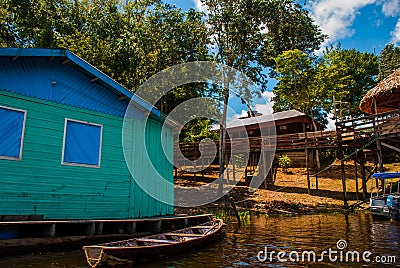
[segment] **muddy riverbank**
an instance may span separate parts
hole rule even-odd
[[[262,186],[254,192],[250,192],[248,187],[241,182],[228,194],[235,203],[238,211],[247,211],[264,214],[304,214],[327,213],[344,211],[343,192],[343,186],[341,178],[341,171],[340,162],[332,164],[332,167],[318,176],[318,182],[315,177],[311,177],[311,187],[308,191],[307,172],[305,168],[291,168],[284,172],[278,168],[275,184],[266,188]],[[357,174],[358,181],[356,184],[356,175],[353,163],[349,162],[345,164],[346,172],[346,179],[347,197],[349,206],[355,210],[368,210],[370,193],[376,191],[376,185],[374,180],[368,180],[367,185],[368,196],[362,204],[363,199],[361,184],[361,174]],[[201,186],[210,182],[217,178],[217,174],[209,174],[195,177],[189,174],[183,174],[175,179],[175,183],[182,186],[191,187]],[[222,199],[200,207],[192,208],[175,208],[175,214],[187,214],[206,213],[224,209],[226,202]],[[387,165],[388,171],[398,171],[399,165]],[[358,183],[358,193],[356,189]]]

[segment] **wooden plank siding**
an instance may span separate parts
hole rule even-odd
[[[34,98],[0,90],[0,104],[4,106],[26,110],[26,122],[23,151],[21,161],[6,160],[0,159],[0,215],[43,215],[45,219],[124,219],[173,214],[173,206],[164,204],[147,195],[134,181],[126,165],[122,145],[122,130],[123,118],[116,116]],[[101,164],[100,168],[61,165],[62,152],[65,118],[67,118],[99,124],[103,125]],[[161,123],[150,119],[145,142],[149,144],[151,158],[158,160],[156,166],[164,176],[173,182],[173,166],[164,158],[159,156],[163,154],[159,139],[161,130],[169,144],[166,154],[173,154],[173,138],[168,129],[162,130]],[[157,187],[156,182],[151,175],[146,173],[148,169],[140,164],[144,152],[132,150],[132,161],[143,172],[143,176],[152,187]],[[159,189],[160,194],[166,194],[173,201],[173,188],[171,189]],[[143,122],[135,119],[135,127],[139,128],[143,126]],[[135,142],[144,137],[139,136],[134,138]]]

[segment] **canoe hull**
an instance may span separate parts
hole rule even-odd
[[[197,226],[183,229],[172,232],[135,239],[120,241],[98,245],[83,247],[88,264],[92,267],[95,267],[102,263],[106,263],[110,261],[133,261],[153,259],[159,257],[177,254],[196,249],[204,245],[212,242],[221,232],[223,224],[222,220],[216,220]]]
[[[137,260],[146,259],[149,257],[154,258],[155,255],[159,256],[163,256],[177,254],[189,251],[189,250],[196,249],[201,246],[205,245],[212,242],[220,232],[215,233],[200,240],[192,240],[170,245],[165,245],[154,247],[146,247],[126,248],[116,249],[112,248],[108,248],[104,249],[104,254],[108,257],[122,259],[133,260]]]

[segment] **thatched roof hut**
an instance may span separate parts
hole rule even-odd
[[[384,79],[380,82],[372,89],[366,94],[360,103],[360,109],[364,112],[371,114],[380,113],[391,111],[396,109],[400,109],[400,68],[393,73]],[[376,105],[377,111],[375,111],[375,105],[374,100],[376,101]]]

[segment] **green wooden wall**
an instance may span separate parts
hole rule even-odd
[[[43,215],[47,219],[122,219],[173,214],[173,205],[168,205],[160,202],[146,194],[136,183],[129,171],[125,162],[122,146],[122,132],[123,118],[41,100],[0,90],[0,105],[27,110],[22,161],[16,161],[0,159],[0,215]],[[101,168],[95,168],[61,165],[62,150],[65,118],[90,122],[103,125]],[[149,148],[149,156],[157,162],[156,166],[169,181],[173,182],[173,167],[163,155],[160,138],[161,131],[167,142],[167,155],[173,154],[173,137],[168,129],[162,130],[162,124],[155,120],[150,120],[146,127],[145,141]],[[147,174],[150,169],[141,162],[143,158],[143,152],[132,147],[130,160],[138,171],[144,177],[140,178],[153,187],[158,187],[159,195],[167,195],[167,199],[173,200],[173,187],[163,189],[158,185],[151,173]],[[134,136],[133,146],[144,136],[140,134]],[[143,127],[143,122],[134,120],[135,127]]]

